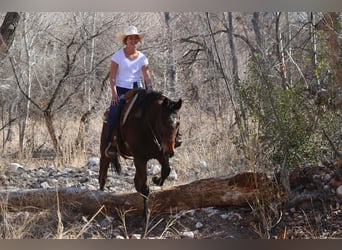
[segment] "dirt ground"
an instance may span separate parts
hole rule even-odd
[[[342,219],[341,200],[336,193],[336,189],[342,184],[342,166],[338,164],[327,164],[320,166],[310,166],[292,171],[290,175],[291,192],[286,198],[267,203],[250,204],[243,207],[234,206],[217,208],[211,207],[177,212],[179,213],[157,215],[152,213],[150,220],[146,227],[143,216],[130,215],[129,212],[110,217],[100,214],[95,217],[63,212],[61,216],[55,211],[39,211],[35,213],[23,212],[11,212],[6,210],[6,206],[0,206],[0,238],[4,239],[25,238],[43,239],[50,238],[61,238],[86,239],[90,238],[113,239],[261,239],[315,239],[342,238]],[[78,186],[82,185],[88,188],[96,188],[97,177],[95,165],[82,168],[66,168],[60,171],[52,167],[42,167],[31,170],[15,165],[15,175],[12,169],[4,171],[2,175],[2,185],[7,188],[17,188],[21,189],[36,188],[53,183],[56,179],[65,186],[72,185]],[[123,189],[134,188],[132,183],[133,173],[129,168],[127,172],[122,178],[111,177],[108,182],[109,188],[115,190],[119,187]]]

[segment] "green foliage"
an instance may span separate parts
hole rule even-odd
[[[238,90],[241,101],[245,109],[254,122],[249,127],[250,134],[257,134],[259,146],[261,146],[261,152],[268,152],[268,161],[273,164],[281,165],[284,164],[288,167],[292,167],[295,162],[300,161],[312,162],[316,160],[316,156],[320,146],[317,135],[314,134],[318,124],[316,115],[317,111],[311,100],[307,99],[303,83],[298,83],[295,87],[287,89],[283,89],[281,84],[277,82],[278,80],[255,73],[251,75],[250,79],[243,83]]]
[[[268,112],[268,116],[261,119],[261,129],[264,135],[259,138],[266,143],[266,146],[271,148],[273,152],[272,158],[274,162],[280,164],[287,160],[290,166],[295,162],[303,158],[309,161],[312,161],[317,149],[311,141],[314,130],[314,123],[311,119],[308,105],[306,104],[306,100],[301,95],[302,89],[290,89],[284,90],[278,87],[273,92],[273,108],[272,112]]]

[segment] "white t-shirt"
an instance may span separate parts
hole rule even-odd
[[[148,64],[148,60],[146,56],[138,50],[138,55],[137,59],[133,60],[134,61],[128,59],[125,55],[123,48],[114,53],[111,59],[112,61],[118,64],[118,69],[116,77],[116,85],[124,88],[131,89],[133,88],[133,84],[134,82],[138,82],[138,87],[142,87],[141,79],[142,75],[142,66],[146,65]]]

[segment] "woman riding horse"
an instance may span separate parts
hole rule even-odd
[[[152,83],[149,70],[148,58],[141,52],[137,50],[136,46],[145,35],[139,32],[135,26],[129,26],[125,31],[116,35],[116,37],[125,47],[115,52],[111,59],[110,76],[110,85],[112,93],[111,103],[108,116],[103,126],[101,138],[101,152],[99,181],[101,190],[104,190],[109,164],[113,164],[117,172],[122,171],[118,159],[119,154],[124,157],[131,156],[133,157],[136,170],[134,181],[136,190],[143,195],[144,199],[145,213],[146,217],[149,215],[147,203],[147,199],[149,192],[147,184],[146,164],[149,159],[157,159],[162,166],[162,170],[161,177],[152,179],[155,183],[161,186],[170,173],[169,159],[174,153],[174,148],[181,145],[179,130],[179,116],[178,112],[183,101],[174,102],[159,93],[152,92]],[[134,88],[140,89],[143,88],[141,78],[143,77],[146,86],[146,90],[139,90],[134,103],[132,103],[131,110],[125,114],[127,118],[124,125],[120,121],[121,114],[125,103],[125,97],[126,93]]]
[[[136,90],[134,97],[127,101],[123,109],[117,135],[117,143],[115,147],[115,152],[117,152],[114,157],[108,158],[105,154],[105,136],[107,128],[106,123],[103,124],[101,140],[101,152],[99,181],[101,190],[103,190],[106,182],[109,164],[113,164],[116,170],[119,171],[122,169],[118,160],[119,155],[126,158],[133,157],[136,172],[134,177],[135,189],[143,196],[145,215],[146,221],[149,216],[148,202],[149,188],[147,184],[147,162],[151,159],[157,159],[161,165],[161,176],[152,179],[156,185],[162,186],[165,180],[169,175],[170,171],[169,158],[173,156],[176,145],[176,138],[179,130],[180,122],[180,116],[179,111],[183,102],[180,98],[177,102],[171,100],[159,93],[155,92],[147,93],[143,90]]]

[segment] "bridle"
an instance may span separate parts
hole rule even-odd
[[[148,126],[151,131],[151,132],[153,136],[153,140],[154,142],[157,146],[159,150],[159,151],[163,152],[164,151],[159,140],[158,139],[154,130],[151,125],[149,121],[147,122],[148,124]]]

